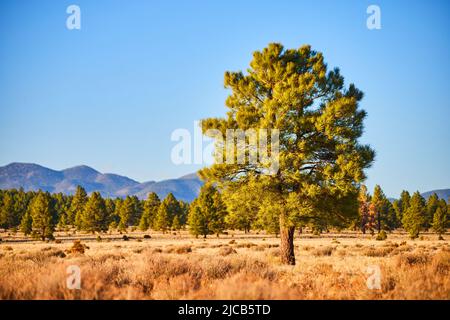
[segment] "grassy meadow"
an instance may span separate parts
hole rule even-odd
[[[31,241],[18,234],[0,233],[0,299],[450,299],[450,248],[447,235],[444,240],[437,240],[437,235],[424,233],[419,239],[411,240],[404,233],[391,233],[386,241],[376,241],[374,237],[355,232],[327,233],[317,236],[306,232],[296,235],[294,242],[297,262],[295,266],[281,265],[279,255],[279,238],[261,233],[246,234],[232,231],[217,238],[211,235],[206,239],[193,237],[186,232],[166,233],[129,231],[127,235],[128,241],[123,239],[124,234],[112,233],[98,236],[84,233],[55,232],[56,242]],[[79,266],[81,273],[81,289],[68,289],[66,283],[68,275],[67,267],[71,265]],[[378,266],[381,273],[381,289],[368,289],[369,266]]]

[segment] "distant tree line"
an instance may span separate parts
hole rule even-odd
[[[363,233],[369,232],[373,234],[376,230],[379,234],[382,231],[391,231],[401,227],[408,232],[411,238],[417,238],[421,231],[433,230],[441,237],[450,226],[448,216],[450,212],[450,201],[447,202],[443,199],[439,199],[436,193],[432,194],[426,201],[417,190],[411,197],[409,191],[402,191],[400,198],[392,202],[387,198],[379,185],[376,185],[372,195],[368,194],[366,186],[361,186],[358,200],[359,202],[359,213],[358,218],[354,223],[354,228],[359,227]]]
[[[179,230],[186,225],[189,204],[177,199],[170,192],[162,202],[156,193],[149,193],[147,200],[141,200],[134,196],[112,199],[108,198],[104,199],[99,192],[94,192],[88,195],[82,187],[78,186],[74,195],[66,195],[61,193],[53,194],[42,191],[32,191],[26,192],[22,189],[0,190],[0,228],[22,231],[25,235],[29,235],[43,240],[48,239],[52,240],[55,229],[68,230],[73,227],[80,231],[93,232],[105,232],[112,228],[121,231],[126,231],[128,227],[138,227],[142,230],[153,229],[165,232],[169,230]]]
[[[51,239],[56,228],[63,230],[74,228],[80,231],[96,233],[116,229],[124,233],[130,226],[145,231],[149,229],[165,232],[183,230],[187,225],[191,234],[204,237],[214,234],[218,236],[227,229],[235,229],[247,232],[251,230],[264,230],[269,233],[279,235],[279,206],[260,200],[251,189],[251,184],[247,186],[248,190],[228,188],[219,192],[212,184],[205,184],[201,189],[198,197],[191,204],[177,199],[170,192],[162,202],[156,193],[149,193],[147,199],[141,200],[134,196],[113,199],[109,198],[104,199],[98,191],[88,195],[82,187],[78,186],[74,195],[56,194],[40,191],[32,191],[26,192],[22,189],[0,190],[0,228],[22,231],[26,235],[44,240]],[[432,229],[441,237],[449,227],[450,204],[433,193],[426,201],[417,191],[412,196],[406,191],[402,192],[399,199],[392,202],[387,198],[381,188],[377,184],[371,196],[364,185],[360,188],[357,206],[359,214],[352,219],[344,220],[340,223],[324,219],[313,220],[303,225],[299,224],[299,231],[308,226],[316,234],[328,231],[330,227],[360,229],[362,233],[379,233],[402,228],[407,231],[412,238],[418,237],[420,232]],[[349,211],[356,205],[349,203]],[[340,210],[347,210],[344,205]]]

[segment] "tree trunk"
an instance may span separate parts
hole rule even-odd
[[[280,250],[281,262],[284,264],[295,265],[294,245],[293,243],[294,237],[295,227],[291,226],[286,226],[285,221],[285,217],[282,213],[280,216],[280,233],[281,241]]]
[[[378,228],[378,233],[380,233],[381,229],[381,216],[379,212],[377,216]]]

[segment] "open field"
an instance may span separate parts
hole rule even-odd
[[[450,248],[447,235],[444,241],[438,241],[435,234],[426,234],[420,239],[412,241],[401,233],[389,234],[387,241],[375,241],[371,236],[354,233],[324,234],[319,237],[308,234],[297,235],[295,241],[297,266],[280,265],[278,247],[279,239],[269,235],[232,232],[219,238],[197,239],[184,232],[176,235],[147,232],[152,238],[144,239],[144,233],[128,232],[129,240],[125,242],[120,234],[102,235],[101,241],[96,240],[96,235],[57,233],[56,237],[60,243],[52,242],[26,241],[19,235],[0,234],[0,299],[450,299]],[[71,290],[66,287],[68,265],[78,265],[81,271],[81,290]],[[367,283],[369,266],[378,266],[381,272],[381,289],[369,289]],[[76,237],[88,247],[84,253],[69,252]]]

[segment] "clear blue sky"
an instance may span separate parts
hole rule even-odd
[[[310,43],[314,49],[323,52],[330,67],[339,66],[347,81],[355,83],[366,94],[361,106],[369,112],[363,141],[371,144],[377,152],[376,162],[369,172],[368,184],[371,189],[378,182],[389,196],[397,196],[402,189],[426,191],[432,189],[450,187],[450,91],[448,77],[450,73],[450,1],[239,1],[80,1],[29,1],[1,0],[0,5],[0,166],[12,162],[35,162],[58,170],[83,163],[103,172],[114,172],[142,181],[177,177],[195,170],[200,166],[172,165],[170,152],[175,143],[170,140],[171,132],[178,127],[193,130],[193,120],[225,114],[224,101],[228,92],[223,88],[223,73],[227,70],[246,70],[253,51],[264,48],[269,42],[281,42],[288,48]],[[375,3],[381,7],[382,30],[366,29],[367,6]],[[67,16],[66,9],[72,3],[81,7],[81,30],[68,30],[65,25]]]

